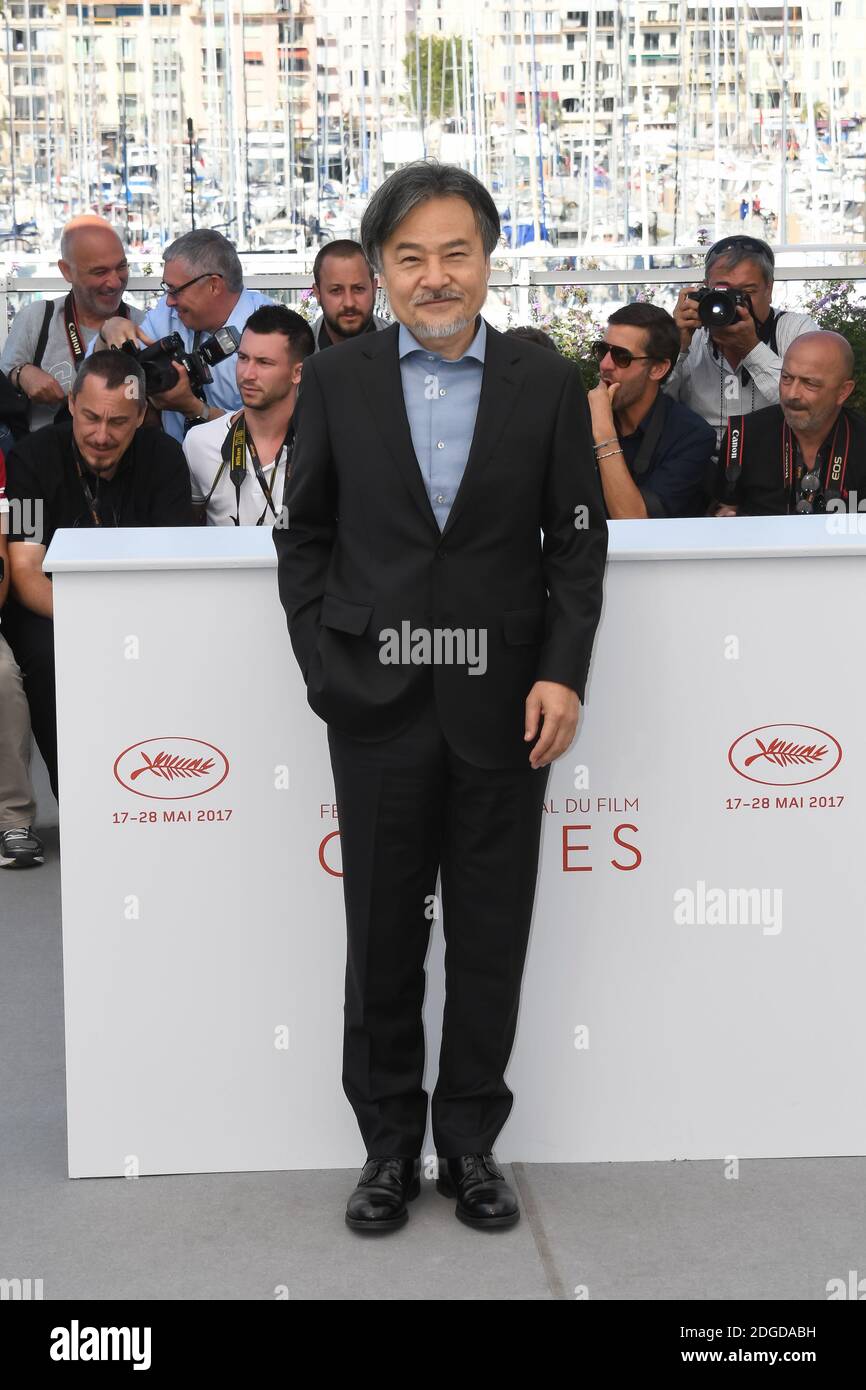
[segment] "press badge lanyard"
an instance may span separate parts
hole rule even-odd
[[[846,416],[841,416],[835,426],[826,467],[824,491],[833,488],[842,492],[850,444],[850,423]],[[783,427],[782,440],[782,449],[783,477],[786,496],[795,489],[804,473],[806,468],[796,469],[794,459],[795,452],[793,434],[786,422]],[[844,452],[837,454],[836,449],[840,426],[844,423],[845,429]],[[820,468],[820,449],[815,468]]]
[[[246,455],[248,449],[256,478],[265,497],[266,504],[255,525],[259,526],[263,523],[269,508],[276,520],[277,516],[272,490],[284,450],[287,468],[293,434],[293,428],[291,420],[282,445],[274,461],[274,469],[270,485],[265,478],[264,473],[254,441],[246,430],[244,413],[240,412],[235,424],[227,434],[222,447],[222,459],[210,490],[203,504],[206,509],[228,463],[229,477],[235,489],[237,511],[233,520],[235,525],[239,525],[240,491],[247,474]]]
[[[100,515],[101,502],[98,495],[99,479],[97,479],[97,495],[94,494],[82,465],[77,445],[73,439],[73,455],[76,466],[78,478],[82,488],[94,526],[99,527],[103,525]],[[112,506],[112,512],[115,526],[118,525],[117,510]]]

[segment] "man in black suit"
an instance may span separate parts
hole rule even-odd
[[[280,595],[311,706],[327,723],[340,823],[348,935],[343,1084],[361,1128],[368,1156],[345,1216],[353,1229],[389,1231],[407,1220],[406,1202],[416,1196],[427,1112],[422,1016],[425,959],[440,869],[446,946],[446,996],[438,1078],[431,1104],[440,1193],[457,1197],[457,1217],[478,1228],[512,1225],[519,1205],[490,1152],[514,1101],[503,1077],[513,1043],[536,881],[543,799],[551,764],[573,741],[601,605],[607,529],[582,386],[575,366],[534,345],[499,334],[480,316],[500,227],[494,203],[478,179],[452,166],[421,162],[397,170],[375,193],[361,222],[363,249],[385,284],[397,324],[307,360],[298,399],[296,443],[282,526],[274,527]]]

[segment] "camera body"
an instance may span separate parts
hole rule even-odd
[[[689,293],[688,297],[698,302],[698,316],[702,325],[709,330],[727,327],[736,322],[738,306],[743,305],[752,313],[751,298],[738,290],[723,286],[710,287],[704,286]]]
[[[135,359],[144,372],[147,396],[162,394],[172,389],[178,381],[173,363],[186,367],[193,392],[199,394],[202,387],[213,380],[211,368],[237,352],[241,336],[236,328],[227,325],[219,329],[196,349],[186,351],[180,334],[174,333],[164,336],[152,344],[143,346],[127,339],[122,349]]]

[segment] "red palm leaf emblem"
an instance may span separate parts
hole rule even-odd
[[[745,759],[743,765],[747,767],[763,757],[777,766],[787,766],[793,764],[805,764],[817,762],[827,754],[827,746],[813,744],[805,745],[774,738],[765,746],[756,736],[755,741],[761,751]]]
[[[169,781],[179,778],[199,777],[208,774],[214,766],[214,759],[198,757],[193,758],[170,755],[161,751],[151,760],[142,749],[141,756],[144,760],[144,765],[134,770],[129,776],[132,782],[143,773],[149,771],[162,778]]]

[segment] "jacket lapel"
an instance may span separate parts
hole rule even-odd
[[[439,528],[428,497],[419,463],[415,454],[404,400],[398,353],[399,324],[395,323],[387,329],[369,336],[363,350],[363,358],[367,369],[364,387],[365,397],[390,454],[413,500],[426,520],[438,536]]]
[[[478,482],[486,465],[503,435],[515,408],[526,374],[525,363],[508,338],[487,323],[485,356],[479,403],[470,451],[461,481],[442,533],[443,537],[449,534],[465,505],[467,497]]]
[[[363,350],[364,362],[376,368],[366,372],[365,396],[393,460],[414,502],[438,536],[439,528],[431,506],[413,444],[404,400],[398,353],[399,325],[395,324],[388,329],[370,336]],[[485,357],[477,416],[466,466],[442,535],[449,533],[506,429],[516,405],[526,374],[525,363],[506,337],[487,323]]]

